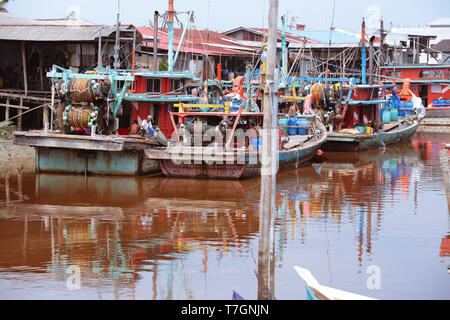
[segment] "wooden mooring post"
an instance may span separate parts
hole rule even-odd
[[[448,206],[448,211],[450,214],[450,176],[449,159],[450,161],[449,153],[450,145],[446,144],[444,149],[440,151],[440,162],[442,174],[442,177],[446,194]]]
[[[278,0],[270,0],[269,13],[269,32],[267,46],[267,63],[264,87],[264,106],[263,143],[261,165],[261,184],[260,205],[259,209],[260,217],[259,229],[260,233],[258,259],[258,300],[272,300],[274,296],[274,275],[273,264],[274,249],[272,244],[274,240],[273,233],[273,218],[276,211],[275,192],[276,194],[276,166],[278,158],[276,140],[273,139],[275,130],[278,122],[274,118],[277,114],[275,102],[276,93],[277,89],[275,83],[275,73],[277,49],[277,38]]]

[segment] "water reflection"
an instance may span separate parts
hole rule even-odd
[[[48,298],[60,298],[62,294],[102,299],[230,299],[234,289],[248,299],[256,299],[259,283],[271,282],[271,295],[281,299],[302,299],[301,281],[292,270],[292,265],[300,262],[326,279],[324,283],[373,297],[374,293],[365,291],[365,267],[375,261],[386,266],[394,275],[385,282],[401,278],[402,270],[390,260],[415,263],[415,259],[428,254],[430,248],[407,236],[420,230],[420,223],[431,223],[442,228],[420,233],[424,242],[434,241],[438,231],[440,244],[432,256],[442,259],[449,256],[448,242],[450,238],[447,211],[443,227],[441,210],[423,217],[423,206],[428,205],[425,194],[434,191],[436,204],[445,201],[444,167],[439,163],[439,152],[443,141],[442,137],[427,136],[404,145],[361,153],[336,154],[327,152],[316,164],[295,170],[280,172],[277,177],[276,212],[271,222],[273,232],[265,261],[271,265],[270,274],[258,274],[259,280],[253,275],[258,268],[259,239],[262,232],[270,233],[270,227],[260,231],[259,202],[260,180],[232,181],[216,181],[151,178],[126,178],[92,177],[32,174],[19,171],[0,174],[0,295],[5,298],[17,297],[7,290],[10,286],[32,298],[49,291]],[[70,276],[66,270],[73,265],[79,266],[82,274],[80,291],[69,291],[65,284]],[[418,272],[435,271],[430,259],[409,267]],[[379,298],[395,298],[401,295],[387,285],[387,291],[381,292]],[[409,286],[404,291],[420,297],[420,291]],[[392,252],[399,245],[402,251]],[[439,292],[444,292],[449,287],[442,287]]]

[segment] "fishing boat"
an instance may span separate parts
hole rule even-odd
[[[406,112],[399,107],[405,103],[400,97],[395,84],[389,83],[375,83],[372,75],[367,82],[366,69],[365,25],[363,21],[362,27],[361,48],[361,78],[329,78],[287,77],[287,84],[289,94],[286,98],[299,100],[299,106],[308,112],[319,116],[326,127],[328,132],[326,141],[322,149],[326,151],[358,151],[381,147],[387,145],[401,143],[408,140],[416,131],[425,114],[425,109],[420,99],[405,87],[400,92],[407,91],[411,109]]]
[[[165,148],[156,148],[150,149],[145,153],[148,159],[160,159],[160,167],[165,176],[176,177],[224,179],[242,179],[260,175],[261,171],[261,155],[263,134],[262,130],[263,113],[253,112],[243,112],[242,108],[236,112],[204,112],[192,110],[199,106],[193,105],[180,105],[181,109],[192,108],[187,112],[171,112],[172,121],[176,116],[178,120],[176,135],[176,140]],[[292,127],[291,136],[282,129],[277,130],[278,139],[278,158],[279,168],[297,168],[309,162],[316,154],[326,139],[326,130],[317,116],[299,116],[295,119],[303,119],[305,123],[302,134],[294,133]],[[208,141],[204,141],[206,136]]]
[[[254,72],[257,66],[248,65],[245,77],[238,77],[230,91],[215,90],[213,94],[208,93],[209,86],[205,84],[203,93],[198,102],[193,104],[183,103],[174,104],[174,108],[179,110],[170,113],[170,118],[174,128],[174,133],[169,139],[167,147],[153,148],[146,151],[147,159],[159,160],[162,173],[169,177],[204,178],[209,179],[243,179],[261,175],[263,141],[271,135],[277,150],[277,169],[297,168],[310,162],[324,144],[327,133],[320,117],[315,114],[306,114],[295,109],[295,101],[279,97],[278,91],[282,86],[276,81],[273,95],[276,112],[273,121],[279,124],[278,128],[264,128],[264,104],[258,99],[264,91],[265,63],[265,42],[262,49],[261,62],[257,78]]]
[[[298,266],[294,266],[294,269],[306,284],[307,294],[307,300],[317,300],[315,299],[323,300],[378,300],[376,299],[349,292],[333,288],[321,285],[308,269],[303,268]]]
[[[422,124],[425,126],[450,126],[450,65],[403,65],[401,66],[381,66],[382,74],[386,78],[385,83],[392,82],[398,84],[402,84],[407,87],[414,94],[422,99],[426,108],[426,114]],[[411,105],[408,99],[404,99],[401,109],[411,110]],[[406,92],[406,98],[410,95]]]

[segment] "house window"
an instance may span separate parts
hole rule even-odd
[[[399,71],[388,71],[387,73],[387,77],[394,78],[401,78],[401,72]]]
[[[177,79],[171,79],[171,91],[181,92],[184,91],[183,88],[184,84],[183,80]]]
[[[147,89],[146,91],[150,93],[160,93],[161,91],[161,80],[159,79],[147,79]]]
[[[422,78],[444,78],[444,70],[423,70],[425,71],[421,71],[419,77]]]

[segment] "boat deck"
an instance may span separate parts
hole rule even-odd
[[[93,135],[95,136],[62,134],[58,132],[52,132],[46,133],[43,131],[29,131],[25,132],[21,131],[14,132],[13,144],[34,147],[86,150],[101,151],[111,151],[118,152],[128,150],[132,150],[137,151],[147,149],[147,148],[157,146],[158,142],[135,136],[119,136],[117,135],[111,136]]]

